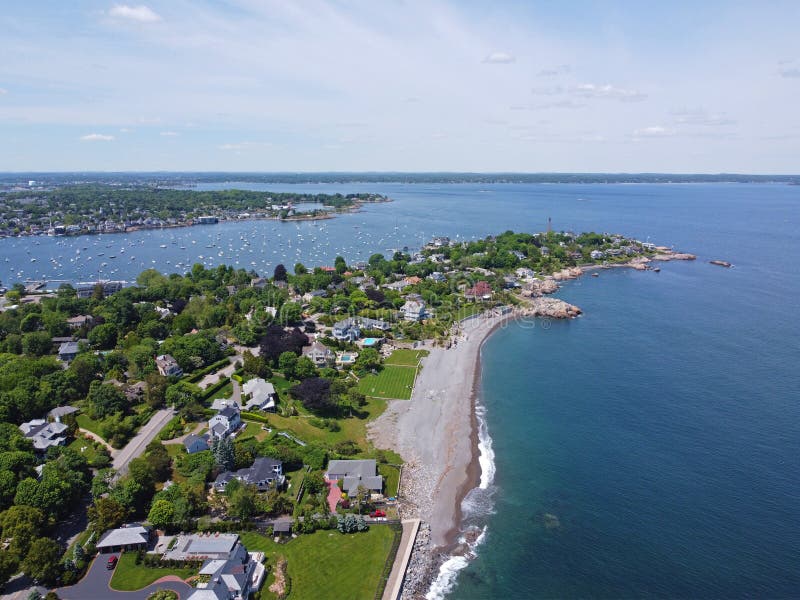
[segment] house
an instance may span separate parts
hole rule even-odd
[[[352,342],[356,340],[360,337],[360,329],[358,320],[351,317],[335,323],[333,327],[332,334],[334,338],[341,341],[346,340]]]
[[[504,289],[512,289],[521,287],[515,276],[511,275],[507,276],[504,276],[503,281],[503,285]]]
[[[590,258],[594,260],[598,260],[604,258],[605,256],[604,252],[600,250],[592,250],[590,253]]]
[[[100,286],[102,289],[104,297],[108,296],[119,291],[123,288],[124,282],[118,281],[100,280],[102,281],[90,282],[80,282],[76,284],[76,294],[78,298],[88,298],[92,297],[96,288]]]
[[[437,283],[442,283],[447,281],[446,277],[443,273],[438,271],[435,271],[428,275],[428,279],[429,279]]]
[[[431,245],[435,247],[442,247],[450,245],[450,238],[446,236],[436,236],[431,240]]]
[[[328,293],[324,290],[313,290],[308,292],[301,297],[304,302],[311,302],[315,298],[324,298]]]
[[[155,360],[158,371],[161,375],[167,377],[179,377],[184,373],[175,359],[170,354],[158,355]]]
[[[90,328],[94,322],[94,318],[90,315],[79,315],[79,316],[68,318],[66,322],[70,329],[78,329],[85,326]]]
[[[208,440],[204,437],[198,436],[194,434],[190,434],[184,438],[183,444],[188,454],[193,454],[199,452],[204,451],[209,449]]]
[[[362,329],[373,330],[387,331],[391,328],[391,324],[385,321],[363,317],[356,317]]]
[[[334,355],[332,351],[326,346],[317,341],[315,341],[308,349],[304,350],[303,355],[308,357],[317,367],[322,368],[328,366],[333,361]]]
[[[80,411],[77,407],[67,405],[65,406],[60,406],[52,409],[47,415],[56,422],[61,423],[62,418],[71,414],[73,414]]]
[[[213,437],[224,438],[236,431],[242,424],[239,409],[234,403],[233,405],[225,407],[221,410],[208,421],[209,427],[209,431]]]
[[[70,341],[72,342],[64,342],[60,344],[58,351],[58,358],[62,361],[68,363],[72,361],[77,355],[79,350],[79,346],[78,342]]]
[[[108,553],[119,552],[125,550],[146,550],[150,541],[151,532],[150,528],[134,523],[119,528],[106,531],[100,538],[95,547],[102,553]]]
[[[245,410],[251,410],[256,409],[266,411],[274,411],[276,405],[277,395],[272,383],[268,382],[261,378],[254,378],[244,383],[242,389],[243,399],[247,400],[244,407]]]
[[[425,305],[424,301],[409,300],[401,307],[401,311],[405,320],[412,321],[419,321],[425,318],[426,314]]]
[[[55,446],[63,446],[66,442],[66,433],[69,427],[65,424],[60,422],[48,422],[43,419],[35,419],[20,425],[19,428],[27,439],[32,441],[35,451],[44,452],[49,448]]]
[[[200,581],[187,600],[245,600],[259,590],[265,578],[264,554],[260,552],[248,552],[239,540],[237,534],[209,534],[205,535],[179,535],[175,547],[180,550],[177,554],[185,559],[200,559],[200,550],[212,554],[206,558],[199,571]],[[172,549],[163,556],[167,559],[171,559],[176,552]],[[230,543],[232,538],[236,540],[231,548]]]
[[[515,250],[513,250],[509,252],[519,260],[523,260],[527,257],[522,252]]]
[[[480,301],[491,300],[493,293],[493,291],[490,285],[485,281],[479,281],[472,287],[465,291],[465,298],[469,300]]]
[[[550,255],[550,249],[546,246],[544,246],[540,248],[540,252],[542,256],[546,256],[545,257]]]
[[[143,400],[147,386],[145,382],[141,381],[123,388],[124,393],[127,399],[133,404],[138,404]]]
[[[265,457],[260,457],[255,459],[254,463],[249,467],[234,472],[228,471],[219,474],[214,483],[214,488],[218,491],[224,491],[228,483],[233,479],[237,479],[243,483],[248,484],[255,485],[259,491],[266,491],[270,489],[278,488],[282,486],[285,480],[282,470],[282,462],[276,459]]]
[[[268,280],[261,277],[251,278],[250,287],[258,289],[262,289],[268,285]]]
[[[377,473],[377,465],[375,459],[366,459],[362,460],[331,460],[324,478],[330,482],[342,480],[342,490],[351,497],[355,497],[359,486],[363,486],[373,494],[382,494],[383,488],[383,477]]]
[[[516,269],[515,274],[518,278],[523,279],[533,279],[536,275],[535,271],[529,268],[521,267]]]

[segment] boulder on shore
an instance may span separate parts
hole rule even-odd
[[[531,316],[546,317],[556,319],[561,319],[574,318],[582,313],[581,309],[562,300],[555,298],[532,298],[521,311],[523,315]]]

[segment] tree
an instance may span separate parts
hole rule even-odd
[[[88,512],[89,519],[93,522],[95,531],[100,532],[118,527],[124,522],[129,513],[128,509],[124,506],[116,499],[110,496],[102,497],[96,499],[93,505],[89,507]]]
[[[235,465],[235,452],[233,443],[231,439],[226,437],[227,438],[215,438],[212,444],[211,450],[216,464],[224,470],[229,471],[233,469]]]
[[[27,333],[36,331],[40,330],[43,326],[43,322],[41,314],[37,313],[30,313],[24,317],[20,323],[20,329],[23,333]]]
[[[88,341],[95,347],[104,350],[113,348],[116,344],[118,330],[116,325],[112,323],[106,323],[95,326],[88,334]]]
[[[347,267],[345,259],[340,256],[335,257],[334,266],[337,273],[342,274],[347,271]]]
[[[307,409],[320,412],[324,412],[332,410],[336,406],[331,402],[330,385],[330,380],[323,378],[314,377],[304,380],[290,389],[290,395],[294,398],[299,399]]]
[[[294,374],[295,378],[302,380],[317,376],[317,370],[314,364],[308,356],[302,356],[297,359],[295,367]]]
[[[42,535],[46,523],[44,513],[37,508],[23,505],[16,505],[0,514],[0,525],[2,529],[2,538],[11,540],[8,550],[20,561],[27,554],[33,540]]]
[[[299,276],[303,275],[307,273],[307,269],[302,263],[298,262],[299,263],[296,263],[294,267],[294,271],[295,275]]]
[[[287,379],[291,379],[295,377],[295,371],[298,361],[298,356],[293,352],[287,351],[280,354],[278,361],[278,367]]]
[[[24,335],[22,339],[22,347],[24,353],[33,356],[43,356],[50,353],[52,346],[51,337],[47,332],[41,331],[36,331]]]
[[[191,403],[200,403],[202,398],[202,391],[197,385],[189,383],[185,381],[180,381],[166,388],[165,399],[167,406],[174,406],[179,408],[187,405]]]
[[[145,395],[145,402],[152,408],[158,408],[164,405],[167,387],[169,383],[167,378],[154,371],[146,376],[145,380],[146,384]]]
[[[55,541],[48,538],[38,538],[33,542],[27,555],[20,565],[23,572],[34,580],[41,583],[50,584],[57,582],[60,573],[60,566],[62,550],[59,544]]]
[[[18,572],[19,568],[19,560],[7,550],[0,550],[0,589],[2,589],[4,585],[10,578],[12,576]]]
[[[283,304],[280,310],[279,317],[281,323],[289,325],[288,324],[296,323],[302,320],[302,307],[300,304],[293,302],[288,302]]]
[[[303,481],[306,489],[312,494],[318,494],[325,490],[326,486],[322,473],[315,471],[306,475]]]
[[[378,351],[374,348],[364,348],[360,352],[355,364],[356,369],[360,371],[369,371],[380,367],[381,363],[381,357]]]
[[[118,412],[122,412],[127,408],[128,402],[124,394],[115,386],[111,384],[103,384],[98,381],[93,381],[90,386],[87,398],[87,411],[92,418],[101,419]]]
[[[274,281],[287,281],[287,270],[283,264],[277,264],[274,270],[273,277]]]
[[[247,520],[257,513],[257,489],[255,485],[249,484],[243,484],[235,487],[231,493],[226,495],[228,499],[228,513],[232,516],[236,517],[242,520]]]
[[[148,515],[148,521],[157,528],[164,529],[174,522],[175,514],[175,510],[173,504],[167,500],[162,499],[154,501]]]
[[[247,349],[242,353],[243,368],[246,373],[257,377],[268,378],[272,376],[272,373],[265,361],[260,357],[255,355]]]

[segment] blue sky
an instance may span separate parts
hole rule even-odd
[[[104,2],[7,1],[3,2],[0,29],[0,171],[27,170],[441,171],[711,172],[797,173],[800,150],[800,43],[798,2],[571,2],[374,2],[271,1],[267,0]]]

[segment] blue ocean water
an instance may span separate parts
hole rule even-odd
[[[27,277],[80,280],[101,276],[132,280],[143,268],[154,267],[167,272],[186,270],[192,263],[231,264],[269,274],[276,263],[330,264],[338,253],[352,261],[405,246],[416,247],[434,235],[470,238],[506,230],[541,231],[552,216],[554,229],[613,231],[698,254],[696,263],[666,263],[660,272],[606,271],[565,285],[559,296],[584,308],[584,317],[545,328],[512,325],[490,337],[483,350],[482,399],[495,454],[495,482],[469,514],[468,522],[487,529],[476,558],[457,578],[452,598],[548,598],[597,597],[800,598],[800,327],[795,311],[800,295],[800,186],[758,184],[624,185],[417,185],[364,183],[341,185],[231,185],[251,189],[387,193],[396,202],[366,206],[362,212],[318,223],[234,222],[211,226],[98,236],[0,240],[0,278],[5,285]],[[733,269],[710,266],[708,259],[732,261]]]
[[[570,322],[553,322],[549,328],[516,324],[494,333],[482,353],[482,400],[496,458],[490,517],[474,506],[470,523],[487,529],[474,561],[460,573],[451,598],[800,598],[800,336],[796,312],[800,285],[795,259],[800,255],[800,210],[797,197],[775,189],[739,190],[699,188],[678,193],[671,206],[653,206],[652,221],[660,239],[676,240],[683,249],[734,261],[732,270],[700,262],[663,264],[661,274],[627,271],[603,272],[565,285],[559,296],[584,308],[585,316]]]

